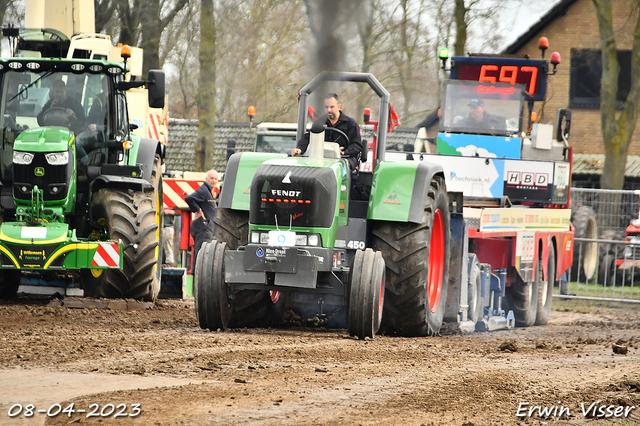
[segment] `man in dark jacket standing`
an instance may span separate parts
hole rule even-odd
[[[213,239],[214,222],[213,221],[216,213],[217,207],[212,191],[217,186],[219,175],[217,171],[212,169],[208,171],[203,184],[194,192],[185,196],[185,200],[194,215],[190,230],[191,234],[194,239],[194,246],[192,262],[193,267],[192,270],[195,274],[195,265],[198,252],[203,242],[207,242]]]
[[[320,118],[319,120],[325,119],[325,124],[327,128],[325,131],[325,141],[330,142],[337,142],[340,146],[341,154],[349,157],[348,160],[352,171],[359,165],[360,155],[363,149],[359,126],[355,120],[345,114],[341,110],[341,105],[338,101],[338,95],[334,93],[329,93],[324,100],[324,108],[327,115]],[[297,147],[292,150],[291,155],[294,156],[300,155],[305,153],[309,144],[309,132],[306,132],[297,144]],[[345,133],[349,139],[348,142],[340,133],[330,130],[330,128],[335,128]]]

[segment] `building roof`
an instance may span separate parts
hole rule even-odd
[[[521,49],[530,41],[540,33],[543,29],[557,18],[565,15],[566,11],[576,0],[562,0],[553,7],[535,23],[523,34],[504,50],[504,54],[516,54]]]
[[[165,158],[166,170],[171,171],[195,171],[195,145],[198,135],[198,120],[169,119],[169,127],[168,140]],[[248,122],[242,123],[220,122],[215,124],[213,168],[223,173],[226,168],[226,154],[228,141],[235,141],[236,152],[249,151],[253,149],[255,137],[255,125],[251,126]]]
[[[574,153],[573,160],[572,174],[595,175],[601,175],[605,159],[605,154],[580,154]],[[631,177],[635,178],[640,177],[640,156],[634,155],[628,155],[625,170],[625,177]]]

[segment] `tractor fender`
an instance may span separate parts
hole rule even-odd
[[[250,205],[250,193],[251,183],[258,167],[265,161],[276,158],[286,158],[285,154],[262,153],[246,152],[241,152],[230,155],[224,175],[218,207],[238,210],[249,211]]]
[[[445,176],[441,165],[424,161],[419,162],[409,161],[383,161],[376,167],[373,177],[367,219],[403,222],[421,223],[431,180],[436,175]]]
[[[152,188],[152,184],[148,180],[140,178],[135,178],[123,176],[107,175],[98,175],[91,183],[91,188],[90,193],[95,194],[100,189],[105,187],[116,188],[122,190],[126,190],[131,189],[135,191],[141,191]]]
[[[164,156],[164,146],[157,140],[146,138],[140,138],[139,142],[136,144],[137,148],[136,157],[136,163],[142,166],[142,178],[150,182],[154,166],[155,155],[158,154],[162,159]]]

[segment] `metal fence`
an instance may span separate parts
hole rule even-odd
[[[640,303],[640,238],[627,241],[596,239],[576,238],[574,249],[574,264],[560,283],[559,294],[555,297],[611,301],[633,303]],[[590,250],[596,250],[597,256],[590,255]],[[598,262],[594,265],[589,263]]]
[[[621,240],[627,226],[630,224],[630,221],[639,217],[640,209],[640,190],[610,190],[579,188],[571,188],[571,192],[572,210],[585,205],[593,208],[596,214],[596,218],[600,237],[605,230],[615,230]]]

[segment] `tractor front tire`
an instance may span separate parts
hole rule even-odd
[[[102,188],[94,195],[91,204],[92,218],[104,228],[109,240],[123,242],[123,270],[111,269],[81,269],[81,280],[87,296],[94,297],[121,298],[130,298],[155,301],[159,292],[160,287],[158,266],[160,250],[159,217],[152,198],[141,192],[125,191],[107,188]]]
[[[373,249],[381,252],[386,266],[386,276],[384,314],[382,320],[382,328],[392,333],[407,336],[422,336],[438,334],[442,325],[445,309],[449,276],[450,244],[450,224],[449,203],[444,178],[437,176],[431,180],[421,223],[381,222],[373,228]]]
[[[228,287],[225,281],[224,260],[224,253],[226,249],[226,243],[214,240],[210,242],[204,242],[198,253],[195,268],[196,272],[194,282],[194,294],[196,314],[200,327],[212,331],[223,330],[228,327],[232,315],[231,304],[228,293]]]
[[[241,290],[234,295],[233,311],[232,320],[229,327],[246,327],[270,325],[272,318],[268,318],[272,302],[268,291],[252,290]],[[218,208],[215,217],[214,239],[226,243],[228,249],[234,250],[247,244],[248,240],[249,216],[249,212],[247,211]]]
[[[347,327],[350,335],[359,337],[360,339],[373,338],[379,329],[383,313],[384,299],[384,277],[385,263],[380,252],[375,252],[368,247],[365,251],[359,250],[355,254],[352,268],[350,272],[350,284],[348,310]]]
[[[550,243],[549,252],[547,262],[547,276],[546,281],[543,277],[542,259],[539,259],[537,268],[536,269],[536,280],[538,283],[538,294],[537,309],[535,325],[544,325],[548,323],[550,316],[553,294],[553,290],[555,282],[556,267],[555,250],[553,243]]]

